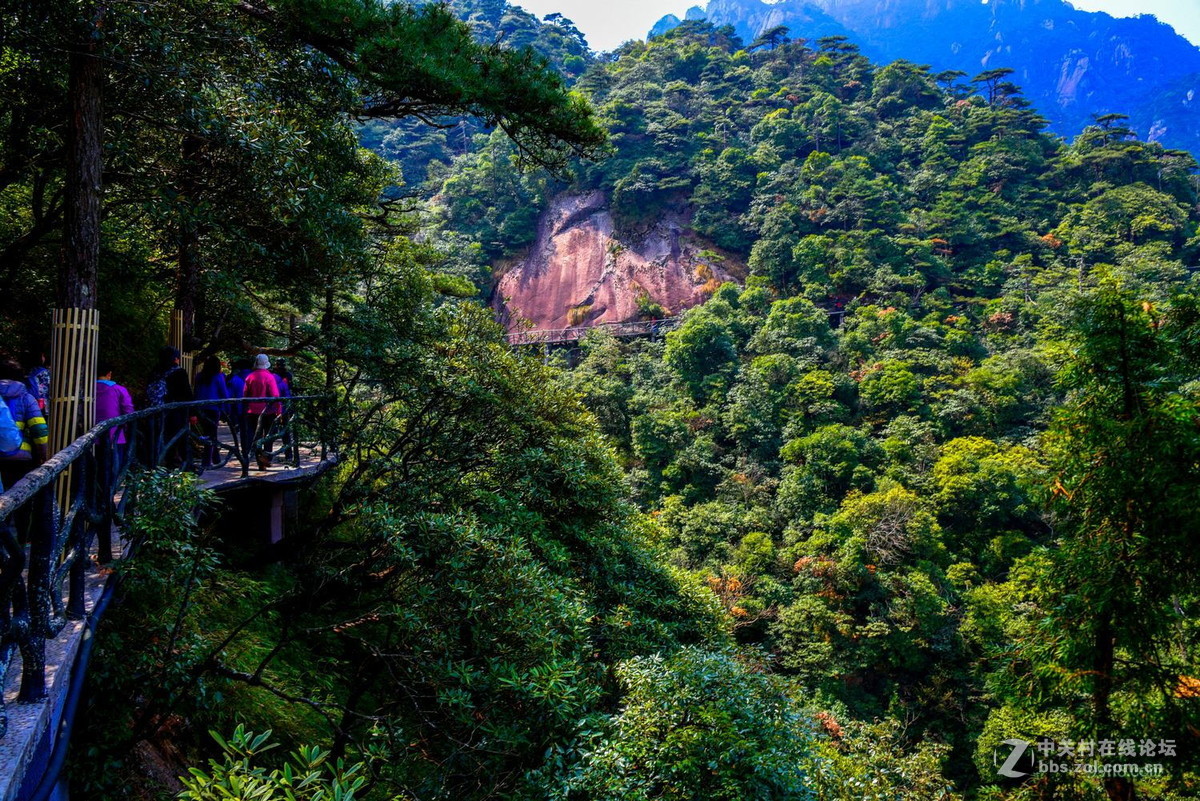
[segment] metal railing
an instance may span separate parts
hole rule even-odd
[[[638,321],[601,323],[593,325],[583,325],[561,329],[522,330],[509,333],[505,336],[510,345],[557,344],[577,341],[592,331],[603,331],[619,338],[642,336],[657,336],[678,327],[681,317],[670,317],[661,319]]]
[[[251,398],[226,401],[195,401],[167,404],[101,422],[41,465],[30,470],[0,496],[0,688],[6,686],[9,667],[15,652],[20,653],[22,668],[17,702],[34,702],[46,697],[46,645],[71,621],[85,618],[85,579],[94,541],[99,563],[113,561],[112,531],[135,512],[133,494],[126,491],[128,479],[134,471],[163,467],[198,472],[215,468],[234,478],[249,476],[252,463],[264,470],[273,464],[299,468],[303,459],[321,463],[331,458],[327,396],[297,396],[289,398]],[[7,716],[0,693],[0,738],[7,732]],[[247,414],[245,406],[260,402],[270,404],[262,414]],[[11,461],[0,464],[8,470],[21,463]]]

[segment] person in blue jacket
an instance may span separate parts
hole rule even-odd
[[[0,362],[0,400],[7,407],[11,420],[22,436],[12,449],[0,449],[0,480],[10,486],[25,474],[45,461],[48,456],[48,427],[43,413],[35,397],[29,393],[25,381],[25,373],[15,360],[3,358]]]
[[[23,442],[23,436],[21,431],[16,425],[7,403],[0,403],[0,452],[18,450]],[[3,484],[0,480],[0,492],[4,491]]]
[[[243,357],[233,361],[232,366],[232,372],[229,377],[227,382],[231,397],[236,398],[241,398],[245,396],[244,390],[246,377],[252,372],[253,368],[252,362],[249,358]]]
[[[218,441],[219,423],[222,417],[226,417],[230,412],[227,403],[214,403],[199,408],[197,417],[204,441],[204,453],[202,461],[201,470],[208,468],[219,461],[220,451]],[[195,400],[227,401],[230,397],[225,374],[222,372],[220,359],[215,355],[210,355],[195,376],[194,383]]]

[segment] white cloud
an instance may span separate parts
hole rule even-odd
[[[694,0],[690,3],[685,0],[591,0],[516,0],[515,4],[540,17],[557,12],[572,20],[587,37],[590,46],[597,51],[611,50],[627,40],[644,39],[648,31],[662,16],[672,13],[682,18],[689,5],[707,5],[703,0]]]
[[[1103,11],[1117,17],[1129,17],[1144,14],[1153,14],[1161,21],[1173,26],[1177,32],[1189,39],[1192,43],[1200,45],[1200,0],[1069,0],[1076,8],[1089,11]]]
[[[592,49],[609,50],[630,39],[642,39],[658,19],[671,12],[681,18],[691,5],[706,6],[706,0],[583,0],[518,0],[516,4],[539,16],[557,12],[571,19],[587,37]],[[1200,0],[1070,0],[1075,7],[1091,11],[1103,10],[1115,16],[1132,16],[1148,13],[1175,27],[1178,32],[1200,46]]]

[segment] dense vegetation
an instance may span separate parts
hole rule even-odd
[[[444,10],[352,0],[290,0],[278,3],[181,3],[110,10],[100,297],[106,349],[134,385],[174,303],[194,303],[193,346],[230,355],[263,348],[295,358],[299,382],[333,392],[344,463],[306,502],[303,528],[268,568],[197,483],[175,473],[143,476],[135,531],[146,547],[125,570],[122,601],[103,626],[89,712],[71,768],[81,798],[163,797],[189,764],[186,798],[384,798],[729,799],[1186,798],[1197,794],[1196,539],[1200,501],[1198,300],[1188,271],[1199,255],[1196,166],[1190,155],[1133,140],[1117,117],[1104,118],[1071,145],[1050,136],[1003,72],[933,75],[912,64],[871,65],[847,41],[741,43],[731,31],[693,22],[594,63],[568,21],[537,22],[496,2],[458,5],[488,43],[501,33],[537,47],[567,78],[524,50],[479,45]],[[570,184],[606,191],[626,238],[664,210],[687,210],[713,257],[749,263],[745,286],[722,285],[663,342],[588,338],[570,369],[512,352],[474,295],[494,258],[521,252],[546,200]],[[64,42],[79,9],[27,3],[5,6],[0,202],[5,344],[32,344],[44,335],[62,221]],[[1159,779],[1050,775],[1001,786],[992,748],[1007,738],[1176,742]],[[356,146],[355,134],[401,161],[397,165]]]
[[[1184,98],[1200,86],[1200,48],[1155,17],[1155,7],[1141,7],[1138,15],[1110,14],[1061,0],[980,3],[976,0],[944,0],[932,6],[922,0],[790,0],[780,3],[763,0],[716,0],[693,10],[689,15],[719,25],[730,24],[748,43],[772,26],[784,26],[793,38],[816,40],[823,36],[846,35],[862,47],[864,53],[880,64],[899,59],[931,65],[935,71],[950,69],[978,72],[982,66],[1013,68],[1021,78],[1026,94],[1051,122],[1050,130],[1073,139],[1091,120],[1091,114],[1119,112],[1131,115],[1131,127],[1140,135],[1180,149],[1200,150],[1200,124]],[[680,22],[666,17],[654,27],[661,34]]]
[[[1199,257],[1196,164],[1189,154],[1134,140],[1117,115],[1103,118],[1070,145],[1049,135],[1005,72],[934,75],[909,63],[872,66],[846,41],[741,43],[727,30],[692,21],[651,42],[631,44],[579,80],[612,133],[613,157],[579,167],[576,186],[605,190],[629,240],[662,210],[689,209],[696,232],[753,271],[745,287],[724,286],[662,343],[588,338],[560,385],[582,397],[622,456],[630,493],[655,522],[673,564],[703,578],[728,610],[738,643],[769,655],[771,668],[837,721],[892,721],[904,728],[903,742],[946,744],[945,776],[964,791],[996,793],[993,748],[1004,738],[1188,740],[1198,720],[1189,688],[1197,660],[1192,618],[1198,598],[1187,564],[1197,528],[1193,266]],[[526,193],[457,194],[459,180],[513,175],[493,146],[459,160],[441,192],[452,222],[518,250],[529,238],[526,204],[548,190],[524,178]],[[1123,782],[1045,777],[1012,797],[1064,797],[1129,791]],[[1144,797],[1192,793],[1194,764],[1181,748],[1172,782],[1138,783]]]

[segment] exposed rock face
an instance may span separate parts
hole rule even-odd
[[[635,237],[618,237],[604,193],[564,194],[555,199],[540,219],[537,239],[526,256],[504,266],[492,301],[502,320],[511,330],[531,325],[534,330],[553,329],[635,320],[646,306],[657,303],[669,316],[703,302],[719,284],[745,274],[744,266],[715,253],[713,248],[695,237],[682,214],[668,214],[656,221],[649,231]]]
[[[659,20],[649,33],[650,37],[658,36],[666,33],[674,28],[679,26],[685,20],[702,20],[706,18],[706,14],[705,9],[699,6],[692,6],[687,11],[683,20],[673,14],[668,14]]]
[[[824,36],[854,36],[850,29],[819,8],[810,0],[783,0],[777,3],[767,3],[760,0],[709,0],[703,16],[717,25],[732,24],[745,42],[750,43],[759,33],[781,24],[789,26],[793,37],[800,36],[814,41]]]

